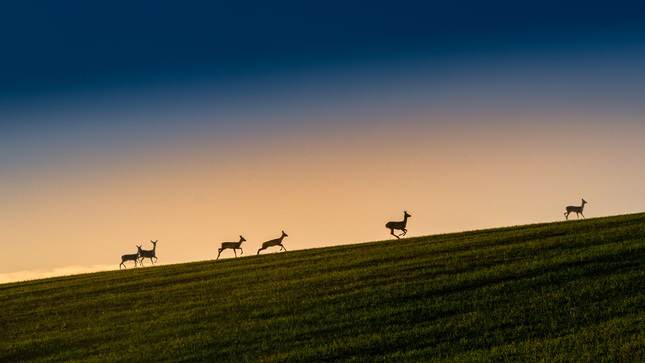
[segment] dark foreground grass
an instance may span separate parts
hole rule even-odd
[[[645,361],[645,214],[632,215],[414,238],[179,265],[150,267],[0,285],[0,361],[122,361],[129,360],[158,361],[418,361]]]

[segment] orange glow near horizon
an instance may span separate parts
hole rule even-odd
[[[498,119],[471,125],[464,119],[444,120],[442,128],[421,119],[373,120],[373,128],[312,129],[291,133],[281,133],[209,145],[207,141],[168,150],[149,145],[98,165],[87,162],[81,154],[72,162],[33,172],[25,183],[22,175],[12,177],[4,190],[3,237],[5,241],[0,278],[16,271],[51,270],[65,266],[118,266],[122,254],[135,253],[137,244],[151,249],[150,240],[159,240],[157,248],[160,265],[214,259],[220,243],[245,237],[244,256],[255,255],[261,242],[278,237],[282,229],[290,235],[283,241],[289,251],[391,238],[383,225],[390,220],[401,220],[404,210],[411,212],[408,237],[502,226],[562,220],[563,206],[587,199],[586,217],[643,211],[643,195],[636,193],[645,177],[645,171],[626,161],[645,150],[641,142],[645,126],[634,124],[616,128],[586,119],[560,125],[530,120],[517,127]]]

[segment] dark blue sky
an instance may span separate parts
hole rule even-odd
[[[566,48],[581,43],[592,44],[616,41],[637,42],[644,40],[645,28],[643,7],[631,2],[584,3],[580,2],[529,2],[513,1],[491,2],[469,1],[409,2],[311,2],[211,1],[38,1],[6,0],[0,3],[0,34],[2,53],[0,60],[0,97],[20,98],[59,92],[72,92],[90,87],[152,82],[156,80],[244,75],[330,64],[422,56],[468,55],[484,52],[505,52],[520,48]]]

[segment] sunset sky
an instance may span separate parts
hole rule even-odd
[[[137,244],[150,249],[156,239],[159,265],[214,259],[220,243],[245,237],[244,256],[255,255],[262,242],[288,233],[283,245],[290,250],[390,239],[385,222],[402,219],[404,209],[410,213],[408,237],[561,220],[566,206],[588,201],[583,214],[588,218],[645,211],[645,9],[630,2],[600,4],[572,2],[418,2],[309,2],[113,1],[7,1],[0,5],[0,283],[66,274],[118,269],[121,255],[135,253]],[[234,257],[229,250],[221,258]]]

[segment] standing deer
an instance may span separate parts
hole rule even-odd
[[[154,241],[150,240],[153,244],[153,249],[151,250],[142,250],[140,245],[138,247],[140,258],[140,263],[142,267],[143,265],[143,260],[146,258],[150,258],[153,265],[157,261],[156,252],[156,248],[157,240]],[[155,258],[155,261],[152,261],[152,258]]]
[[[240,249],[241,250],[241,254],[243,254],[243,251],[241,247],[241,244],[246,241],[243,236],[240,235],[240,241],[238,242],[222,242],[221,244],[221,248],[218,249],[218,254],[217,259],[219,258],[222,251],[226,249],[233,249],[235,256],[236,257],[237,257],[236,253],[236,249]]]
[[[406,226],[408,217],[412,216],[406,212],[408,211],[404,211],[404,217],[403,221],[391,221],[389,222],[384,226],[388,229],[390,229],[392,235],[396,237],[397,239],[401,238],[398,236],[404,236],[407,232]],[[395,228],[397,230],[401,230],[403,233],[397,236],[394,232]]]
[[[286,252],[286,248],[282,245],[282,242],[283,238],[288,236],[283,230],[282,233],[282,237],[271,240],[262,243],[262,247],[259,249],[257,254],[259,255],[260,251],[273,246],[280,246],[281,248],[280,250],[284,249]]]
[[[568,220],[568,217],[571,212],[576,212],[578,219],[580,214],[581,215],[585,218],[583,212],[584,205],[587,203],[583,198],[581,206],[568,206],[566,207],[566,211],[564,214],[566,219]]]
[[[129,261],[134,261],[135,265],[136,268],[137,264],[137,261],[139,257],[139,252],[138,252],[134,254],[130,254],[122,255],[122,261],[119,267],[121,270],[121,266],[122,264],[125,269],[126,267],[124,263],[124,262]],[[137,246],[137,247],[140,251],[141,246]]]

